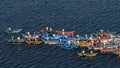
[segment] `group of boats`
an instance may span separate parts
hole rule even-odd
[[[96,56],[97,56],[98,53],[104,54],[108,53],[110,54],[112,53],[118,56],[119,59],[120,55],[120,35],[115,33],[116,32],[110,32],[108,31],[104,32],[103,30],[97,31],[99,32],[93,33],[88,35],[88,34],[83,35],[85,36],[79,36],[81,35],[77,34],[75,36],[74,31],[65,31],[64,29],[57,31],[59,30],[53,30],[52,28],[46,27],[37,32],[35,32],[32,34],[29,32],[23,33],[21,34],[22,38],[13,36],[15,34],[19,33],[23,30],[21,29],[11,29],[10,27],[5,30],[4,31],[8,34],[12,35],[9,39],[6,39],[6,41],[10,44],[20,44],[37,45],[45,44],[48,45],[52,45],[59,46],[66,49],[80,49],[80,52],[77,52],[78,56],[83,59],[83,58],[86,59],[92,59]]]

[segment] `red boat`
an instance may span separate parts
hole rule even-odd
[[[60,31],[56,32],[60,35],[68,35],[73,36],[74,35],[74,31],[69,31],[65,32]]]

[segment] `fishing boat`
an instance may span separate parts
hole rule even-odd
[[[22,31],[22,29],[15,29],[7,28],[9,29],[5,30],[4,31],[9,34],[13,34],[18,33]]]
[[[80,47],[74,44],[71,40],[68,40],[64,42],[62,46],[67,49],[76,49],[80,48]]]
[[[48,41],[43,41],[45,44],[54,45],[58,42],[54,40],[50,40]]]
[[[106,43],[107,42],[102,43],[104,44],[102,49],[99,49],[100,53],[111,53],[116,49],[117,45],[111,45],[107,46]]]
[[[50,27],[46,27],[42,29],[41,28],[40,33],[45,33],[52,34],[56,33],[57,30],[54,30]]]
[[[50,37],[45,37],[41,40],[46,44],[54,45],[58,42],[58,38]]]
[[[40,38],[33,38],[35,39],[31,38],[27,38],[26,40],[25,38],[25,43],[33,45],[38,45],[43,43]]]
[[[81,47],[93,46],[92,42],[86,41],[80,41],[79,44],[76,44]]]
[[[11,39],[7,39],[7,42],[13,44],[19,44],[24,43],[24,39],[20,39],[20,37],[17,37],[17,39],[14,39],[14,36],[11,36]]]
[[[61,30],[63,31],[57,31],[57,34],[62,35],[72,36],[71,37],[74,35],[74,31],[64,31],[64,29]]]
[[[93,49],[95,50],[99,50],[104,49],[104,46],[94,46]]]
[[[42,41],[25,41],[27,44],[36,45],[42,44]]]
[[[110,49],[104,48],[106,49],[102,49],[101,48],[100,53],[111,53],[116,49],[114,48]]]
[[[83,59],[92,59],[98,54],[96,53],[77,53],[80,58]]]

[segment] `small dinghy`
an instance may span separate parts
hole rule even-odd
[[[28,44],[34,45],[38,45],[42,43],[42,41],[24,41]]]
[[[45,44],[54,45],[58,42],[59,38],[60,37],[58,37],[53,34],[53,36],[42,37],[44,38],[42,40]]]
[[[15,29],[7,28],[9,29],[5,30],[4,31],[9,34],[13,34],[18,33],[22,31],[22,29]]]
[[[77,53],[80,58],[83,59],[93,59],[97,54],[98,53],[93,53],[93,51],[90,52],[92,53],[85,53],[83,50],[83,53]]]
[[[7,42],[13,44],[19,44],[24,43],[24,39],[20,39],[20,37],[17,37],[17,39],[14,39],[14,36],[11,36],[11,39],[7,39]]]

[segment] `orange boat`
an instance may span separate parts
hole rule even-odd
[[[89,46],[93,46],[92,42],[85,41],[81,41],[78,45],[77,43],[78,46],[83,47]]]
[[[56,32],[60,35],[66,35],[73,36],[74,35],[74,31],[65,31],[63,28],[62,31],[58,31]]]
[[[116,49],[114,48],[110,49],[102,49],[101,48],[100,53],[111,53]]]
[[[65,32],[60,31],[56,32],[60,35],[63,35],[64,32],[64,35],[68,35],[73,36],[74,35],[74,31],[69,31]]]

